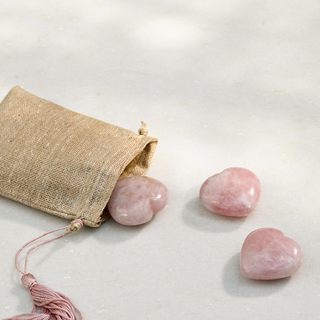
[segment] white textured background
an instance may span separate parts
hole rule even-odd
[[[118,320],[177,320],[318,319],[320,308],[320,228],[319,223],[320,193],[319,110],[320,86],[320,2],[312,0],[215,0],[126,0],[71,0],[67,1],[15,0],[0,0],[0,100],[15,85],[20,85],[30,92],[81,113],[136,131],[142,119],[149,124],[149,134],[160,139],[149,175],[164,182],[170,191],[168,206],[148,225],[133,228],[123,227],[110,220],[97,229],[85,228],[80,232],[36,251],[31,256],[29,269],[41,282],[69,296],[81,310],[85,320],[113,319]],[[20,284],[18,272],[14,268],[14,254],[23,243],[49,230],[66,225],[67,221],[0,197],[0,240],[0,318],[31,311],[32,302],[26,289]],[[250,232],[261,227],[276,227],[300,243],[305,255],[304,264],[295,276],[279,281],[263,282],[246,280],[239,272],[239,255],[242,242]],[[262,197],[254,213],[245,219],[232,219],[214,215],[202,207],[198,199],[199,188],[206,178],[230,166],[240,166],[250,169],[258,175],[262,184]]]

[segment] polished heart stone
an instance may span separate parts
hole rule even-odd
[[[254,210],[259,200],[261,192],[261,185],[257,176],[252,172],[246,169],[234,167],[235,168],[229,168],[208,178],[201,187],[200,192],[200,200],[207,209],[220,215],[240,217],[246,216]]]
[[[248,235],[243,244],[241,252],[241,260],[240,264],[242,274],[247,278],[259,280],[271,280],[283,278],[290,276],[296,272],[301,266],[303,258],[303,254],[301,248],[297,242],[292,239],[285,236],[280,230],[272,228],[262,228],[254,231]]]
[[[150,221],[154,215],[164,208],[167,203],[168,197],[168,192],[166,186],[161,182],[153,178],[137,176],[138,177],[131,177],[122,179],[118,181],[113,191],[107,206],[111,216],[120,224],[133,226],[134,225],[139,225]]]

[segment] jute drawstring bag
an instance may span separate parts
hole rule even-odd
[[[80,229],[84,224],[91,227],[97,227],[109,217],[106,207],[107,203],[117,181],[122,178],[145,174],[149,167],[157,144],[157,139],[148,137],[144,122],[137,135],[133,132],[89,117],[69,110],[34,95],[19,87],[14,87],[0,104],[0,195],[4,196],[35,208],[73,221],[67,226],[50,231],[26,243],[16,254],[16,268],[22,275],[21,281],[30,292],[35,306],[31,313],[19,315],[5,320],[29,319],[38,320],[56,319],[67,320],[83,319],[82,314],[66,296],[38,283],[35,277],[27,271],[28,255],[36,248]],[[26,252],[24,268],[20,269],[19,256],[23,249],[35,242],[36,243]],[[66,231],[57,236],[39,243],[43,237],[60,231]]]
[[[121,178],[145,174],[149,167],[157,144],[157,139],[148,136],[145,127],[141,128],[139,134],[72,111],[31,94],[20,87],[16,86],[9,92],[0,105],[0,195],[7,197],[40,210],[68,219],[81,219],[86,226],[97,227],[109,217],[105,208],[117,180]]]

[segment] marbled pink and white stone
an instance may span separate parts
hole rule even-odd
[[[143,224],[151,220],[153,216],[166,206],[168,198],[168,192],[166,186],[161,182],[153,178],[137,176],[122,179],[118,181],[113,191],[107,206],[111,216],[120,224],[131,226]]]
[[[247,236],[242,246],[240,264],[242,274],[247,278],[259,280],[271,280],[283,278],[290,276],[296,272],[301,266],[303,259],[303,254],[300,245],[292,239],[285,236],[280,230],[272,228],[262,228],[254,231]]]
[[[201,187],[200,192],[200,200],[207,209],[221,215],[239,217],[246,216],[254,210],[259,200],[261,192],[261,186],[260,181],[254,173],[244,168],[233,167],[225,170],[208,178]]]

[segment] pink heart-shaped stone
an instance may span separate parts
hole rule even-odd
[[[259,280],[271,280],[283,278],[290,276],[296,272],[301,266],[303,258],[303,254],[300,245],[292,239],[285,236],[280,230],[272,228],[261,228],[250,233],[244,241],[241,251],[241,260],[240,264],[242,274],[247,278]]]
[[[215,213],[226,216],[241,217],[249,215],[254,209],[258,203],[261,192],[261,185],[257,176],[252,172],[244,168],[232,167],[210,177],[202,184],[200,191],[200,200],[207,209]]]

